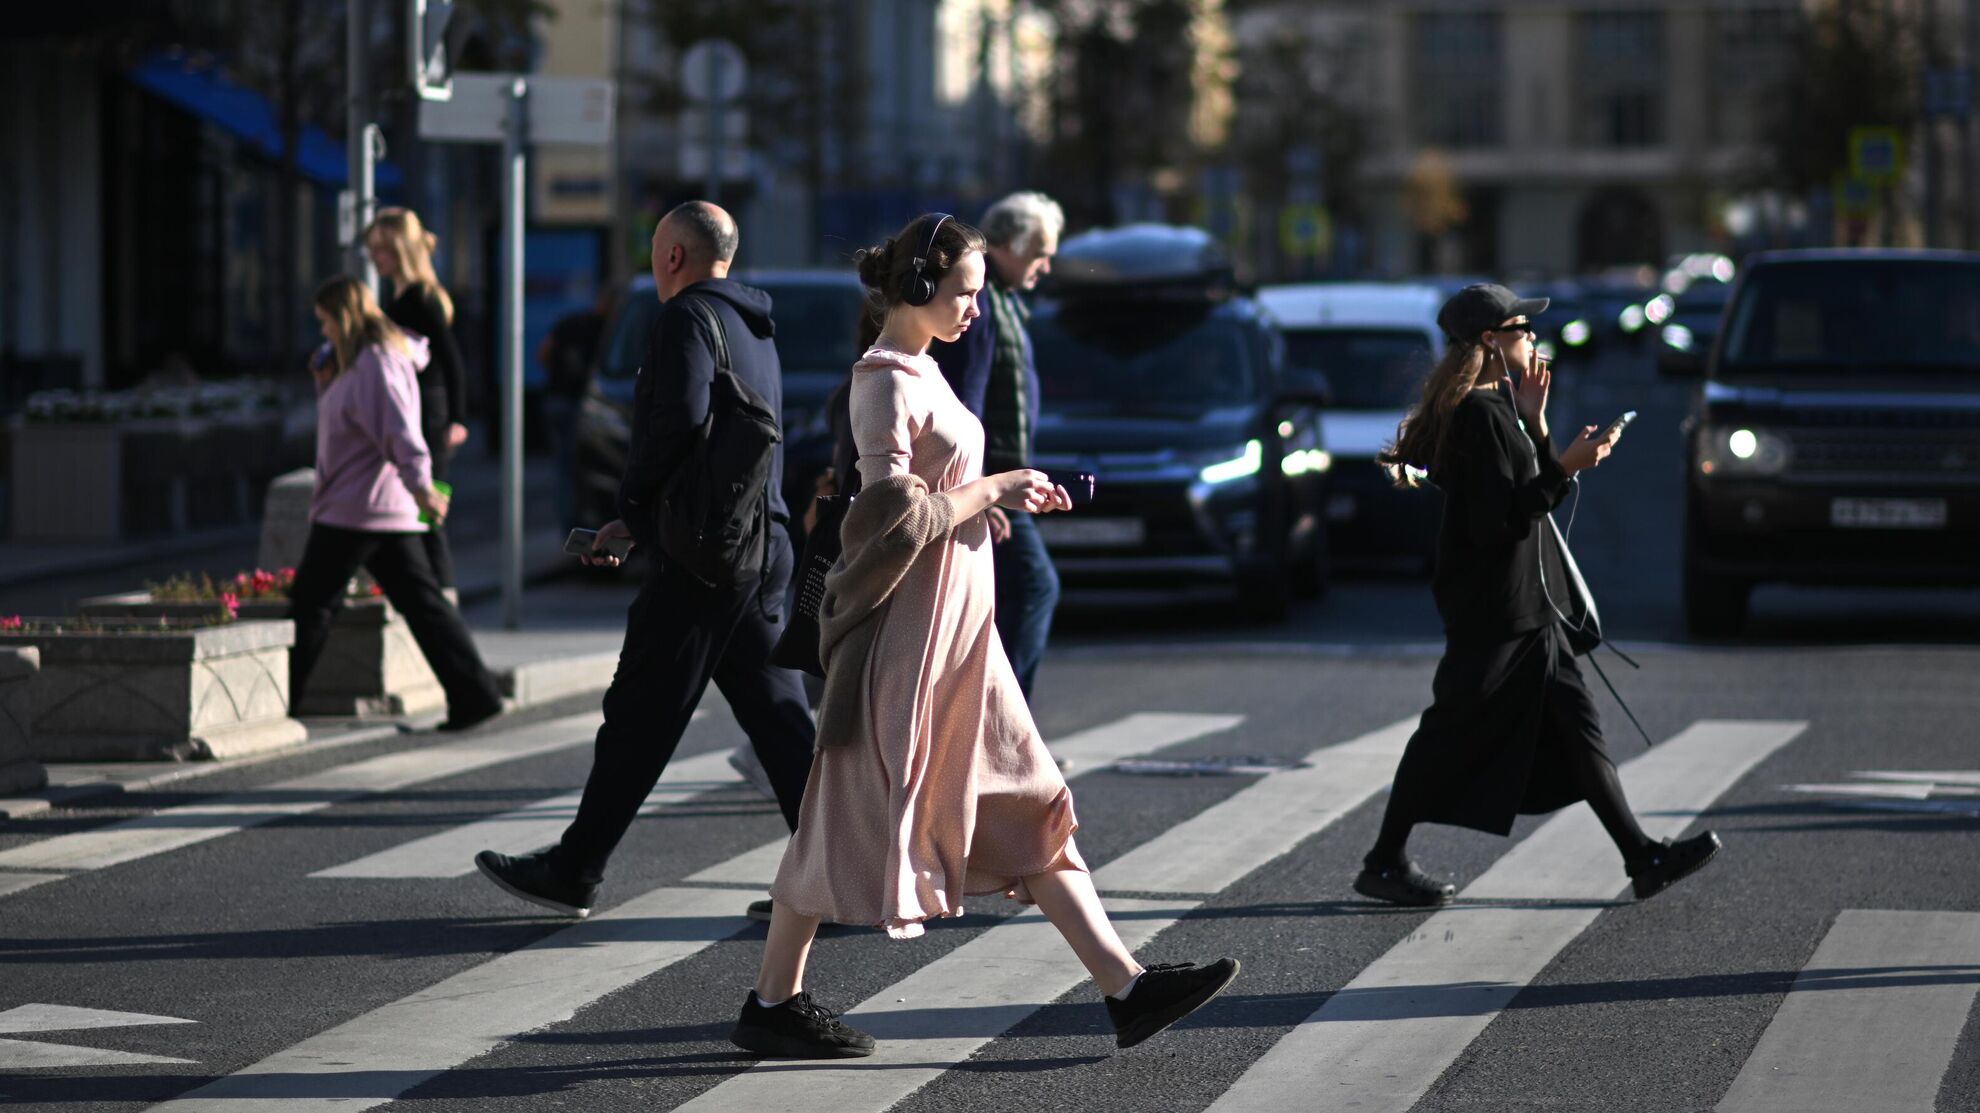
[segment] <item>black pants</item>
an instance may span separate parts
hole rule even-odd
[[[1605,749],[1599,716],[1559,626],[1553,625],[1496,642],[1450,642],[1433,682],[1434,704],[1425,713],[1400,762],[1371,864],[1391,865],[1399,861],[1410,829],[1419,822],[1446,823],[1506,836],[1517,814],[1541,814],[1585,799],[1627,861],[1650,844],[1627,806],[1614,766]]]
[[[449,541],[441,523],[436,523],[421,537],[429,565],[438,585],[444,589],[457,587],[455,567]],[[421,432],[428,444],[431,461],[432,478],[437,482],[446,482],[454,450],[447,445],[448,422],[425,426]]]
[[[768,583],[735,589],[708,589],[658,556],[628,614],[627,629],[616,672],[603,700],[604,723],[596,736],[593,764],[577,815],[559,842],[561,864],[583,882],[598,883],[609,858],[674,754],[694,710],[711,679],[724,695],[771,781],[787,824],[794,830],[811,764],[816,729],[799,674],[768,663],[786,617],[783,602],[793,563],[788,535],[780,524],[772,530],[773,559]]]
[[[290,615],[297,630],[290,660],[291,705],[299,704],[309,676],[322,653],[349,582],[361,566],[370,571],[391,604],[404,616],[416,641],[446,693],[450,715],[473,716],[499,705],[501,696],[495,679],[485,666],[458,611],[447,601],[432,573],[421,534],[358,531],[313,523],[291,593]]]

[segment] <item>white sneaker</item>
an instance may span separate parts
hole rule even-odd
[[[766,799],[777,803],[777,798],[773,785],[750,744],[746,743],[739,746],[728,755],[728,764],[753,788]]]

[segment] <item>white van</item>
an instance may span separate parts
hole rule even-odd
[[[1429,368],[1444,352],[1445,340],[1434,318],[1446,295],[1434,286],[1408,283],[1308,283],[1263,287],[1257,296],[1285,337],[1289,366],[1323,372],[1331,386],[1332,404],[1323,418],[1323,440],[1334,460],[1327,510],[1333,559],[1338,563],[1390,565],[1398,562],[1426,567],[1434,554],[1439,500],[1425,491],[1398,491],[1373,459],[1393,439],[1404,412],[1416,398]]]

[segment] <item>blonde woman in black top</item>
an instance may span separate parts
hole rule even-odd
[[[445,482],[451,457],[467,439],[463,361],[452,331],[453,305],[450,295],[438,279],[431,259],[438,240],[410,209],[391,207],[381,209],[366,231],[366,249],[380,276],[391,288],[383,311],[394,324],[429,341],[433,362],[421,375],[422,432],[432,453],[434,479]],[[455,587],[454,565],[446,538],[437,523],[426,536],[429,561],[443,588]]]
[[[1569,494],[1578,472],[1600,465],[1621,433],[1586,427],[1557,455],[1546,416],[1551,371],[1534,350],[1531,316],[1547,308],[1547,299],[1522,299],[1501,285],[1475,285],[1460,291],[1443,306],[1437,319],[1451,344],[1381,460],[1408,486],[1425,474],[1445,495],[1433,591],[1448,645],[1433,681],[1433,701],[1401,759],[1377,843],[1366,856],[1354,888],[1364,895],[1403,905],[1434,906],[1451,900],[1455,889],[1424,874],[1407,857],[1404,845],[1415,823],[1438,822],[1507,835],[1517,815],[1549,812],[1586,799],[1615,843],[1639,900],[1654,894],[1708,862],[1720,845],[1711,831],[1674,843],[1650,840],[1628,808],[1593,705],[1563,631],[1565,567],[1545,517]]]

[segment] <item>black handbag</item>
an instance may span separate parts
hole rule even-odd
[[[806,537],[798,567],[794,576],[796,599],[788,622],[771,655],[772,664],[801,671],[823,678],[824,670],[819,655],[820,635],[819,614],[824,596],[826,578],[842,553],[841,526],[852,498],[843,496],[818,496],[816,500],[816,524]]]

